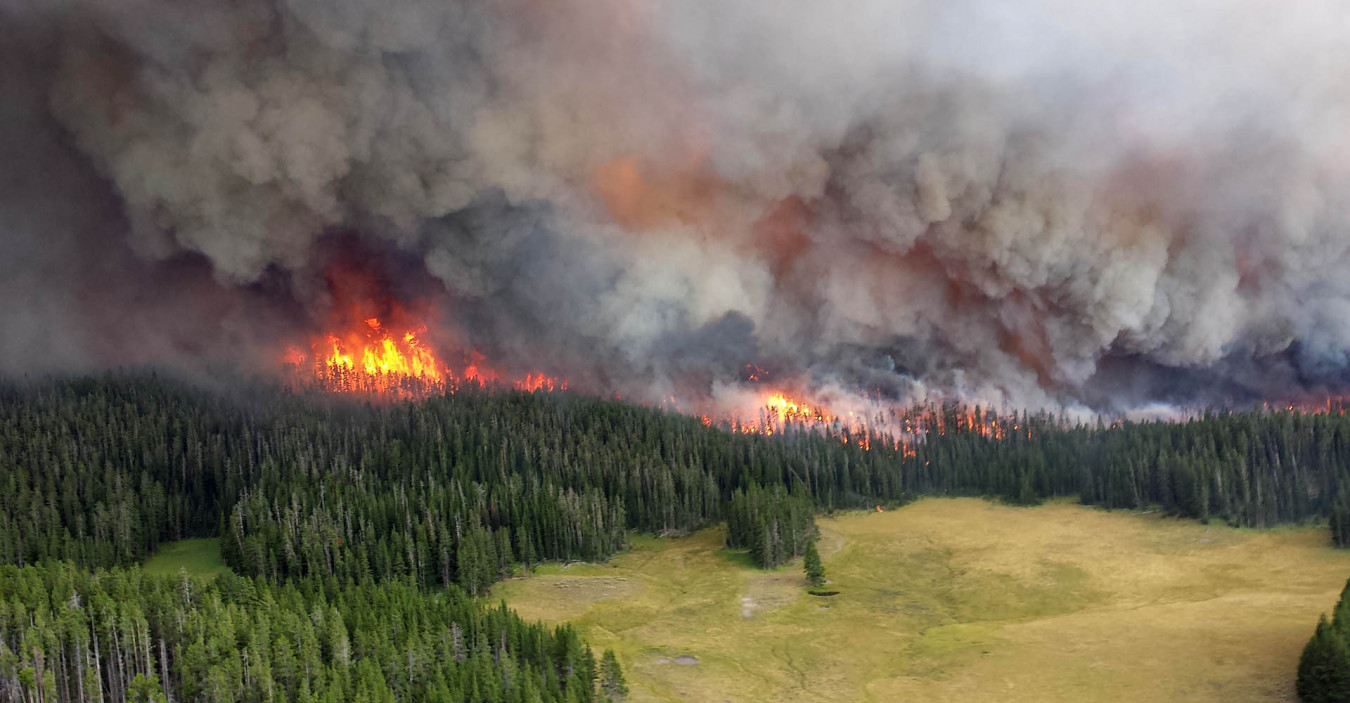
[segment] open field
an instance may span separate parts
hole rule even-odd
[[[1251,701],[1292,700],[1296,661],[1321,612],[1331,609],[1350,572],[1350,553],[1331,549],[1325,529],[1244,530],[1056,503],[1034,508],[1014,508],[972,499],[927,499],[888,513],[854,513],[821,520],[823,557],[837,597],[806,595],[799,561],[772,573],[752,569],[744,556],[722,549],[723,532],[716,528],[671,541],[637,537],[631,550],[604,564],[542,567],[536,575],[499,584],[493,591],[527,618],[575,622],[595,648],[614,647],[626,669],[634,701]]]
[[[143,570],[147,573],[157,575],[175,575],[184,569],[189,575],[211,577],[230,571],[228,567],[223,564],[219,538],[204,538],[179,540],[161,545],[154,555],[147,559],[143,565]]]

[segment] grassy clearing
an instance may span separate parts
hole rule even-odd
[[[1118,701],[1123,700],[1292,701],[1296,660],[1320,612],[1330,609],[1350,573],[1350,553],[1330,549],[1324,529],[1291,529],[1263,532],[1091,509],[1063,503],[1020,509],[971,499],[927,499],[888,513],[855,513],[822,520],[822,553],[836,597],[806,595],[799,562],[768,573],[746,567],[741,557],[724,549],[720,528],[673,540],[636,539],[632,549],[602,565],[551,566],[497,586],[494,592],[527,618],[575,622],[594,646],[615,648],[627,670],[634,701]],[[676,657],[697,657],[698,664],[678,665]]]
[[[224,565],[221,554],[220,542],[219,538],[204,538],[202,539],[186,539],[164,544],[143,564],[143,569],[147,574],[162,575],[176,575],[182,570],[193,576],[213,577],[229,571],[228,567]]]

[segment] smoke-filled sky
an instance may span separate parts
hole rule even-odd
[[[733,393],[751,365],[792,386],[894,397],[959,397],[1015,404],[1109,407],[1295,395],[1343,388],[1350,358],[1350,8],[1338,0],[1098,0],[746,0],[730,3],[707,0],[0,0],[0,373],[31,374],[149,363],[201,374],[225,361],[253,371],[275,366],[284,346],[322,331],[333,317],[333,269],[359,268],[385,294],[425,316],[431,340],[446,349],[479,349],[505,367],[567,375],[579,386],[651,399]]]

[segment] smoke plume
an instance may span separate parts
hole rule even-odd
[[[734,396],[753,370],[816,392],[904,398],[944,396],[1019,404],[1111,407],[1336,391],[1350,379],[1350,54],[1350,13],[1340,2],[1072,0],[649,1],[229,0],[0,0],[0,372],[33,373],[152,363],[202,373],[225,360],[251,371],[274,366],[286,344],[322,329],[332,298],[333,262],[359,260],[389,295],[426,312],[433,342],[483,351],[502,364],[569,376],[577,386],[646,399]]]

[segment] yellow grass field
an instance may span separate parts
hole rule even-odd
[[[1148,515],[1101,511],[1062,502],[1022,509],[971,499],[926,499],[888,513],[851,513],[818,521],[832,598],[808,595],[798,561],[771,573],[752,568],[744,555],[723,549],[721,528],[667,541],[637,536],[631,549],[606,563],[543,567],[534,575],[499,584],[492,592],[528,619],[575,623],[594,647],[616,649],[630,683],[632,701],[748,702],[753,701],[1294,701],[1293,680],[1298,657],[1321,612],[1329,611],[1350,574],[1350,552],[1331,549],[1325,529],[1240,530]]]

